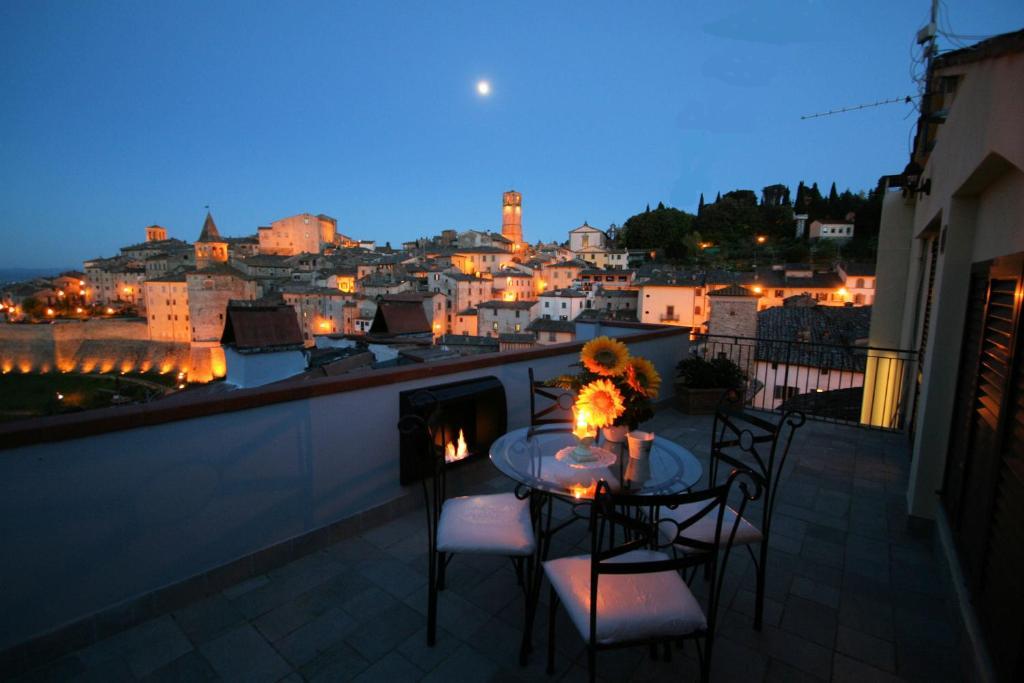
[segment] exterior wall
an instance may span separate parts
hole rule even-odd
[[[196,268],[202,269],[214,264],[223,263],[227,263],[228,259],[228,247],[226,242],[197,242],[194,244]]]
[[[146,236],[146,241],[162,241],[167,239],[167,230],[160,226],[155,225],[147,227],[145,230]]]
[[[702,327],[708,319],[708,304],[705,289],[688,286],[662,285],[642,285],[639,292],[638,305],[638,319],[643,323],[685,326],[696,329]],[[700,295],[696,293],[699,289]]]
[[[505,386],[510,430],[529,423],[528,367],[544,378],[573,371],[580,349],[573,345],[557,356],[531,355],[511,362],[494,353],[476,358],[495,360],[485,367],[452,371],[435,362],[422,376],[386,382],[367,388],[286,399],[249,409],[224,410],[225,397],[207,398],[194,409],[210,407],[209,414],[82,438],[6,449],[0,461],[0,535],[5,543],[4,590],[0,592],[0,650],[125,601],[225,565],[256,552],[419,492],[399,486],[398,392],[494,374]],[[670,335],[629,343],[632,351],[651,360],[663,376],[669,377],[686,349],[686,336]],[[180,407],[150,407],[151,417]],[[663,383],[664,398],[672,398],[673,384]],[[408,377],[406,369],[397,369],[394,377]],[[252,398],[267,390],[248,390]]]
[[[587,248],[598,247],[605,247],[606,237],[604,232],[596,228],[589,226],[581,226],[581,227],[569,232],[569,248],[572,252],[577,253]]]
[[[517,272],[494,274],[492,297],[507,301],[536,300],[535,286],[532,276]]]
[[[146,303],[146,317],[150,339],[157,341],[169,341],[188,342],[191,338],[188,298],[188,282],[149,281],[144,284]]]
[[[578,279],[581,268],[578,266],[563,266],[545,265],[540,267],[540,282],[538,285],[538,291],[549,291],[571,287],[574,281]]]
[[[285,379],[303,372],[306,368],[306,361],[303,353],[298,350],[243,354],[230,347],[225,347],[226,381],[241,388],[254,387]]]
[[[512,255],[504,252],[480,253],[468,251],[453,254],[452,263],[464,273],[470,275],[481,273],[497,273],[513,264]]]
[[[587,297],[541,296],[535,309],[536,317],[572,321],[586,308]]]
[[[548,345],[571,342],[575,340],[575,333],[569,332],[554,332],[542,331],[536,333],[537,339],[537,343],[541,345]]]
[[[757,337],[757,299],[750,297],[717,296],[711,298],[711,309],[708,326],[710,334],[726,336],[732,335],[746,337]]]
[[[168,372],[189,369],[189,344],[150,341],[146,321],[141,319],[119,320],[93,320],[34,325],[0,325],[0,371],[29,373],[62,371],[87,373],[100,372]]]
[[[798,394],[810,393],[817,389],[826,390],[835,390],[864,386],[864,373],[833,369],[823,372],[820,368],[780,363],[774,364],[756,360],[753,367],[754,377],[765,385],[752,398],[751,405],[758,409],[776,409],[785,401],[785,394],[776,398],[776,388],[791,387]]]
[[[144,269],[128,271],[110,271],[100,268],[87,267],[85,268],[86,294],[90,302],[105,305],[121,305],[126,304],[136,306],[140,304],[144,305],[144,297],[142,293],[142,284],[145,280],[146,276]]]
[[[533,312],[537,310],[536,306],[532,309],[523,309],[489,308],[485,306],[478,308],[478,327],[480,336],[496,337],[502,334],[524,333],[533,317]]]
[[[259,248],[261,254],[292,255],[303,253],[319,253],[321,249],[321,220],[310,214],[300,214],[272,222],[270,227],[262,227],[258,229]]]
[[[514,249],[518,250],[521,246],[523,242],[522,223],[522,198],[519,192],[511,191],[503,193],[502,226],[502,235],[513,243]]]
[[[478,318],[478,314],[466,315],[452,314],[451,334],[462,334],[474,336],[479,335]]]
[[[809,237],[812,239],[849,239],[853,237],[854,233],[854,224],[846,222],[824,222],[816,220],[811,223]]]
[[[187,274],[189,312],[191,327],[191,338],[193,342],[219,342],[223,332],[226,308],[230,300],[252,300],[258,298],[257,283],[230,275],[211,273],[195,272]]]
[[[316,336],[330,334],[343,333],[345,329],[345,304],[349,297],[340,293],[332,293],[333,289],[310,292],[284,292],[282,296],[285,302],[294,308],[307,346],[314,346]]]
[[[938,257],[932,303],[931,328],[922,361],[922,374],[907,501],[910,514],[927,518],[935,517],[938,500],[934,492],[942,487],[956,384],[970,270],[973,262],[1024,251],[1024,134],[1018,122],[1024,119],[1024,99],[1015,96],[1018,84],[1024,81],[1024,54],[1016,53],[955,68],[951,73],[965,73],[921,177],[931,181],[930,194],[916,196],[906,210],[883,213],[882,241],[898,242],[905,235],[907,214],[912,215],[911,239],[897,247],[909,257],[902,263],[887,263],[878,270],[879,287],[875,305],[885,311],[875,315],[885,325],[872,335],[891,337],[895,332],[893,307],[902,310],[900,334],[904,348],[914,348],[919,341],[916,330],[909,331],[908,320],[921,320],[920,259],[926,240],[945,231],[945,245]],[[885,278],[898,275],[901,266],[909,286],[902,298],[899,291],[889,293]]]

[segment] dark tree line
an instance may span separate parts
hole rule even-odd
[[[719,262],[726,265],[762,257],[777,260],[826,262],[839,257],[851,260],[875,260],[882,194],[876,191],[854,193],[848,190],[839,193],[833,181],[827,196],[822,195],[816,182],[807,187],[801,180],[793,197],[787,185],[775,184],[763,188],[760,197],[752,190],[740,189],[717,195],[714,202],[706,203],[701,193],[696,215],[659,204],[627,219],[620,233],[620,243],[630,248],[660,249],[670,260],[694,262]],[[809,242],[806,232],[802,238],[796,237],[794,214],[807,215],[806,225],[817,219],[852,219],[855,225],[854,238],[843,243],[828,241]]]

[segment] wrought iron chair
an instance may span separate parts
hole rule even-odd
[[[708,682],[718,607],[724,581],[727,561],[737,532],[736,519],[722,514],[731,496],[741,515],[747,504],[761,495],[760,481],[745,470],[733,472],[722,485],[698,492],[653,496],[612,493],[604,480],[598,486],[591,513],[591,554],[548,561],[542,565],[550,583],[548,661],[547,673],[553,673],[554,663],[556,610],[561,604],[587,644],[589,681],[595,681],[597,650],[645,644],[655,653],[660,643],[670,653],[670,643],[695,639],[702,680]],[[710,566],[712,581],[703,610],[680,574],[706,562]],[[691,537],[690,530],[704,523],[711,524],[716,533],[708,541]],[[693,512],[679,519],[657,517],[659,510],[673,510],[685,507]],[[683,546],[695,552],[678,554],[661,551],[674,546]]]
[[[422,481],[426,512],[428,539],[428,607],[427,645],[434,646],[436,637],[438,591],[444,591],[446,567],[455,554],[477,554],[507,556],[512,559],[519,584],[528,596],[532,576],[533,556],[536,546],[529,499],[519,499],[513,492],[448,498],[444,447],[439,438],[443,417],[429,393],[425,391],[413,398],[421,413],[402,416],[397,427],[404,436],[420,439],[428,459],[426,476]]]
[[[774,506],[776,502],[781,471],[786,461],[795,433],[805,422],[804,413],[797,411],[786,411],[777,422],[743,409],[743,397],[736,391],[729,391],[724,395],[717,408],[713,424],[711,449],[708,473],[708,487],[715,487],[721,466],[749,471],[759,482],[764,491],[760,514],[755,511],[746,519],[737,511],[727,508],[724,513],[727,519],[737,521],[735,544],[746,546],[756,569],[756,593],[754,626],[758,631],[762,628],[769,543]],[[714,528],[708,524],[700,524],[691,529],[692,535],[706,541],[713,539]],[[679,518],[689,515],[689,508],[682,506],[674,510],[662,510],[662,517]]]
[[[571,431],[573,424],[572,407],[574,400],[573,392],[555,387],[547,387],[543,381],[535,380],[533,368],[528,369],[530,388],[530,409],[531,421],[528,435],[532,436],[537,433],[555,431]],[[539,398],[545,403],[538,407]]]

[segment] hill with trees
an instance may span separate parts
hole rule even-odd
[[[706,203],[701,195],[696,215],[659,203],[653,211],[650,207],[626,220],[619,235],[620,244],[629,248],[659,248],[670,260],[694,263],[739,264],[765,257],[775,261],[828,263],[837,258],[862,261],[875,259],[882,198],[881,190],[855,193],[848,190],[839,193],[833,181],[827,197],[822,195],[816,182],[808,186],[801,180],[794,196],[785,184],[764,186],[759,196],[751,189],[737,189],[717,196],[714,202]],[[807,214],[807,226],[816,219],[852,219],[855,225],[854,236],[851,240],[809,240],[806,233],[802,238],[796,238],[794,214]]]

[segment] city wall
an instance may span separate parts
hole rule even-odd
[[[209,351],[193,354],[189,344],[150,341],[146,323],[143,319],[56,321],[51,324],[0,324],[0,371],[30,373],[63,372],[102,373],[111,372],[188,372],[190,381],[206,381],[212,377]]]

